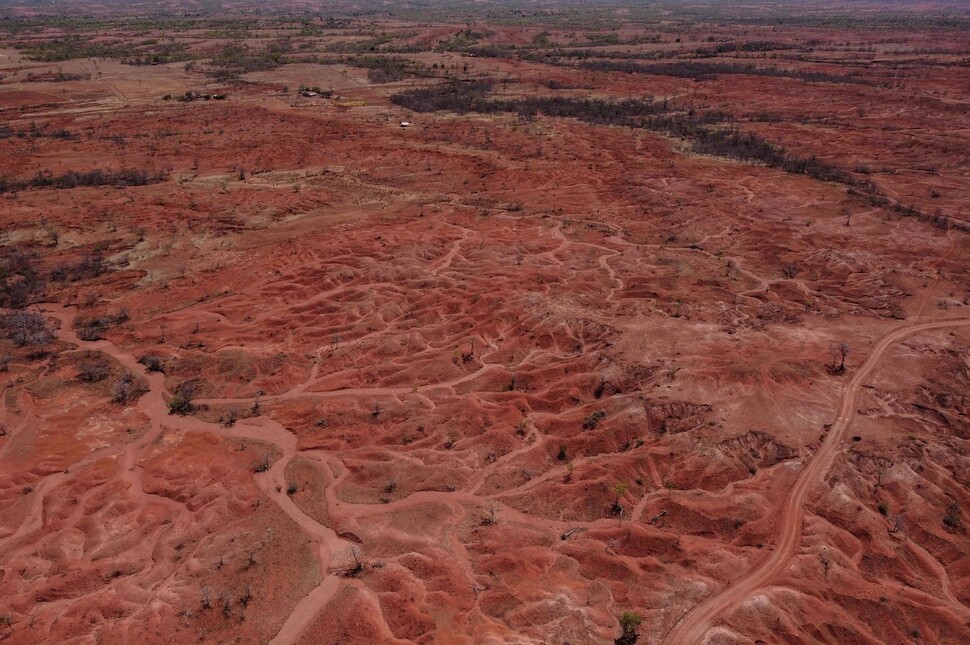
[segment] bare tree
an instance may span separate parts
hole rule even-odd
[[[845,372],[845,362],[846,358],[849,353],[849,347],[846,342],[842,342],[833,349],[833,362],[831,368],[830,368],[833,374],[841,374]]]
[[[37,313],[18,312],[3,317],[1,322],[3,328],[10,336],[16,346],[21,347],[44,347],[52,342],[54,337],[45,317]]]
[[[102,361],[93,361],[80,364],[78,378],[83,381],[89,383],[95,383],[103,380],[108,376],[109,370],[109,366]]]
[[[134,380],[133,375],[126,374],[113,384],[112,391],[112,400],[117,403],[122,404],[126,403],[132,399],[135,395]]]

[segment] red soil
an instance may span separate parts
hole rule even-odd
[[[0,109],[12,127],[66,128],[76,136],[0,139],[0,158],[10,177],[124,166],[170,172],[168,181],[139,187],[22,190],[0,194],[0,245],[36,252],[43,271],[101,252],[111,271],[90,279],[50,282],[34,307],[58,329],[42,356],[0,336],[0,356],[11,355],[0,383],[0,614],[9,615],[6,642],[184,642],[363,643],[612,642],[624,610],[640,614],[639,643],[970,641],[969,461],[970,419],[970,238],[848,193],[845,186],[733,161],[692,155],[680,143],[648,132],[545,117],[407,115],[386,98],[415,80],[382,87],[343,76],[333,66],[302,64],[254,74],[223,102],[163,103],[157,87],[203,89],[204,77],[175,64],[140,68],[107,61],[90,81],[14,83],[0,91]],[[798,153],[877,167],[877,181],[891,197],[964,220],[970,197],[967,167],[967,91],[956,70],[928,55],[907,91],[727,75],[713,82],[584,71],[491,59],[465,59],[475,73],[516,74],[510,96],[539,91],[535,83],[565,75],[599,95],[679,94],[741,114],[770,110],[786,120],[744,125]],[[276,87],[331,82],[341,99],[304,103]],[[129,318],[84,341],[84,321],[122,309]],[[195,385],[192,415],[169,414],[169,402],[187,381]],[[536,30],[495,28],[495,43],[531,43]],[[133,374],[134,399],[115,403],[111,387],[125,374]],[[89,384],[77,376],[92,361],[105,363],[105,378]],[[845,374],[832,373],[832,346],[849,345]],[[454,32],[446,25],[411,33],[413,43]],[[794,123],[799,117],[834,114],[839,124]],[[896,34],[910,47],[925,45],[925,34]],[[92,61],[64,62],[64,71],[89,72]],[[146,372],[144,356],[158,356],[163,372]],[[847,30],[828,39],[864,39]]]

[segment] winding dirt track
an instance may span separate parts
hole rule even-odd
[[[330,570],[335,555],[353,545],[338,537],[332,529],[319,523],[302,512],[284,492],[286,466],[297,453],[297,438],[278,423],[266,417],[244,420],[230,428],[224,428],[189,417],[170,416],[165,400],[164,375],[147,373],[134,357],[107,340],[82,341],[72,327],[77,312],[74,308],[46,302],[40,310],[59,321],[60,326],[55,333],[59,339],[83,349],[103,352],[117,360],[132,373],[140,374],[148,381],[149,389],[135,404],[151,419],[152,431],[125,449],[125,468],[121,476],[129,476],[133,472],[136,452],[159,436],[165,427],[220,434],[239,438],[254,439],[273,443],[283,454],[266,472],[255,475],[255,480],[264,493],[305,532],[316,545],[321,574],[321,583],[298,603],[271,643],[295,643],[313,619],[335,594],[343,581]],[[5,540],[10,541],[39,527],[42,521],[44,495],[37,495],[38,503],[16,534]],[[65,476],[45,479],[39,488],[42,493],[56,486]],[[84,462],[92,462],[101,454],[97,451]],[[139,494],[146,495],[139,485]]]
[[[844,389],[840,411],[817,453],[801,472],[784,503],[778,521],[776,547],[758,566],[736,579],[719,593],[713,594],[692,609],[673,630],[665,641],[672,644],[696,645],[704,642],[704,635],[724,613],[744,600],[754,591],[769,584],[784,572],[800,541],[804,519],[802,507],[808,492],[824,475],[831,465],[852,419],[861,387],[890,346],[906,337],[922,332],[948,328],[970,326],[970,318],[951,318],[922,323],[912,323],[892,331],[877,342],[865,361]]]
[[[478,494],[479,487],[503,464],[541,444],[542,436],[534,430],[524,444],[483,469],[469,489],[450,492],[422,491],[386,504],[358,504],[342,502],[336,492],[350,472],[337,456],[317,451],[299,451],[296,437],[279,423],[265,416],[241,420],[230,428],[191,417],[169,415],[163,374],[147,373],[134,356],[108,340],[86,341],[79,339],[73,325],[77,312],[75,307],[43,302],[38,309],[58,321],[57,338],[76,347],[75,351],[85,350],[102,352],[114,358],[133,374],[140,374],[147,382],[148,388],[135,405],[150,418],[152,429],[143,437],[124,448],[123,461],[125,465],[118,476],[137,482],[136,493],[145,496],[135,462],[138,452],[157,438],[166,428],[210,433],[239,438],[260,440],[276,446],[282,454],[267,471],[254,475],[257,486],[293,520],[315,545],[321,576],[320,583],[296,603],[270,644],[287,645],[298,642],[343,585],[356,587],[375,608],[383,642],[398,642],[381,614],[380,603],[372,590],[355,580],[341,576],[334,563],[354,551],[354,545],[339,537],[332,528],[321,524],[304,513],[286,493],[285,469],[288,463],[298,454],[311,458],[322,468],[329,468],[334,477],[325,492],[331,512],[346,517],[361,518],[433,503],[445,504],[457,515],[463,514],[462,504],[491,509],[496,517],[544,532],[554,539],[564,532],[610,525],[616,521],[608,518],[589,522],[567,522],[533,517],[504,504],[495,496]],[[60,484],[66,475],[58,473],[47,478],[38,487],[37,503],[16,533],[0,541],[1,546],[35,530],[42,525],[46,493]],[[400,395],[411,391],[404,388],[372,388],[368,389],[298,393],[312,397],[376,395]],[[425,390],[446,389],[475,377],[495,367],[486,365],[478,371],[455,380],[428,386]],[[110,448],[91,453],[80,465],[91,464]],[[462,547],[458,556],[471,569]],[[229,399],[216,399],[212,401],[234,401]]]

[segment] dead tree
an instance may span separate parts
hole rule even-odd
[[[843,374],[845,371],[845,362],[846,358],[849,353],[849,348],[847,343],[843,342],[834,348],[833,353],[833,361],[830,369],[833,374]]]

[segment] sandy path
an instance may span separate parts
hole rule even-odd
[[[896,329],[881,338],[850,382],[845,387],[839,413],[817,454],[803,469],[784,502],[777,525],[778,536],[775,549],[757,566],[733,581],[719,593],[713,594],[692,609],[673,630],[664,642],[691,645],[703,643],[705,634],[724,613],[747,598],[750,594],[783,574],[801,539],[804,518],[802,507],[809,490],[822,479],[832,463],[853,416],[861,388],[889,347],[907,337],[922,332],[957,327],[970,327],[970,317],[965,317],[910,324]]]

